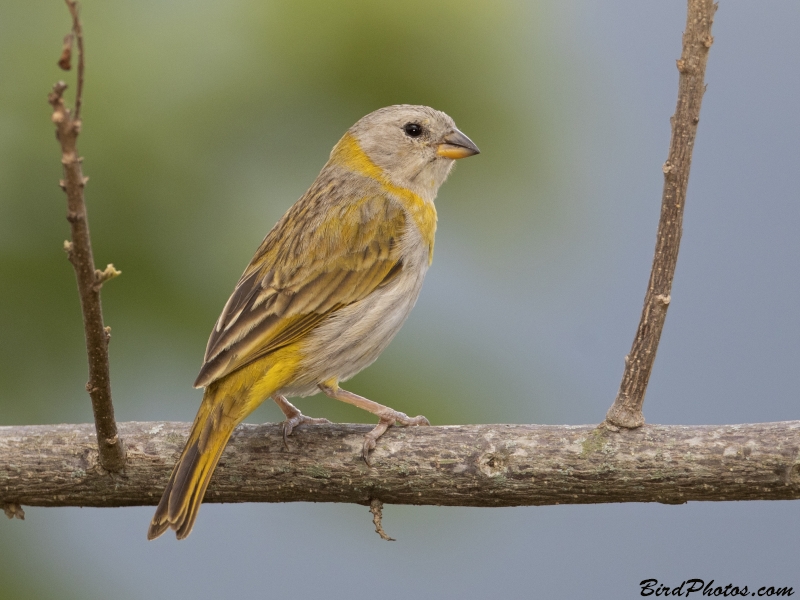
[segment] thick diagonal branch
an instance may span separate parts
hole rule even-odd
[[[478,425],[466,426],[393,428],[379,441],[369,468],[360,457],[364,434],[372,428],[365,425],[305,425],[294,432],[287,452],[280,425],[240,425],[234,433],[213,476],[204,501],[209,502],[277,502],[296,501],[410,504],[499,507],[506,506],[625,502],[683,503],[687,501],[800,499],[800,421],[776,423],[712,426],[645,426],[638,429],[613,431],[601,426]],[[119,423],[129,456],[124,471],[112,475],[97,469],[94,433],[90,425],[0,427],[0,505],[77,506],[105,506],[156,505],[188,434],[189,423]]]
[[[110,265],[103,271],[96,270],[93,256],[84,196],[84,188],[88,178],[84,177],[77,148],[77,140],[81,127],[79,115],[83,74],[83,44],[77,4],[70,0],[66,0],[73,19],[73,32],[78,42],[78,91],[74,116],[66,106],[63,96],[67,86],[62,81],[56,84],[47,99],[53,108],[52,120],[56,127],[57,138],[60,144],[64,178],[60,183],[67,196],[67,216],[71,229],[71,241],[65,243],[64,247],[75,270],[82,310],[88,359],[89,377],[86,388],[91,398],[100,453],[100,464],[109,471],[119,471],[124,465],[125,455],[117,430],[111,396],[108,352],[109,330],[104,326],[100,298],[100,289],[104,281],[119,273]]]
[[[624,371],[618,394],[606,417],[608,422],[616,426],[635,428],[644,424],[642,409],[646,390],[671,298],[671,292],[682,230],[683,215],[692,155],[705,86],[704,76],[709,50],[713,41],[711,31],[716,5],[710,0],[688,0],[686,29],[683,36],[683,52],[677,63],[679,73],[679,84],[677,108],[671,120],[672,132],[667,162],[663,165],[664,181],[662,205],[653,264],[640,320],[630,353],[626,357]]]

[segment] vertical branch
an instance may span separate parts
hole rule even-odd
[[[89,380],[86,387],[92,400],[101,466],[110,471],[118,471],[124,466],[125,454],[117,432],[110,390],[108,347],[110,328],[104,328],[100,298],[100,289],[105,281],[120,273],[110,264],[103,272],[95,269],[83,191],[88,180],[82,173],[82,161],[77,152],[77,138],[81,130],[80,112],[83,83],[84,63],[82,32],[79,18],[77,1],[66,0],[73,22],[71,34],[67,36],[59,63],[63,68],[69,68],[73,35],[78,42],[78,80],[74,114],[66,107],[63,96],[67,86],[63,81],[56,84],[47,98],[53,109],[52,120],[56,127],[56,135],[61,147],[64,178],[60,183],[67,196],[67,219],[70,223],[72,240],[65,242],[64,247],[75,270],[83,316],[89,368]]]
[[[631,350],[625,361],[625,367],[618,394],[605,419],[612,425],[631,428],[640,427],[644,422],[642,407],[646,390],[671,297],[671,289],[677,260],[682,227],[683,214],[691,161],[703,94],[705,90],[704,76],[709,50],[713,42],[711,31],[716,6],[712,0],[688,0],[687,21],[681,58],[677,62],[679,81],[677,108],[671,120],[672,130],[668,158],[663,167],[664,179],[661,214],[652,269],[639,324]]]
[[[65,0],[73,20],[72,34],[76,39],[78,50],[77,83],[74,115],[73,120],[80,123],[80,115],[82,104],[82,97],[84,81],[84,52],[82,28],[81,22],[79,16],[79,7],[76,0]]]

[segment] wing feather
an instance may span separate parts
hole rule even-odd
[[[210,336],[203,365],[195,383],[196,387],[204,386],[246,365],[302,338],[339,309],[362,299],[397,275],[403,267],[398,242],[406,228],[406,216],[402,208],[378,190],[355,202],[340,199],[324,184],[317,184],[287,212],[265,239],[235,288]]]

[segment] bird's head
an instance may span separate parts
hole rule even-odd
[[[406,105],[394,105],[377,110],[365,116],[352,126],[348,132],[371,162],[378,166],[388,180],[393,184],[410,190],[431,201],[450,172],[455,160],[478,154],[479,150],[475,144],[457,128],[452,118],[442,112],[426,106]]]

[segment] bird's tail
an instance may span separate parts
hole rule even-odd
[[[173,470],[169,481],[148,530],[148,539],[155,539],[170,527],[175,530],[178,540],[188,536],[192,529],[211,477],[232,432],[245,415],[238,418],[241,411],[235,410],[236,398],[231,398],[227,393],[226,386],[220,386],[215,383],[206,388],[201,406],[194,421],[185,447]]]

